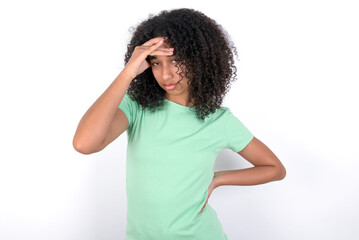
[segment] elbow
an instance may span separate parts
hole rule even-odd
[[[75,138],[74,137],[72,144],[74,149],[78,152],[82,154],[88,155],[93,153],[93,151],[89,151],[91,150],[83,144],[84,143],[80,141]]]
[[[268,181],[279,181],[284,179],[286,175],[286,171],[285,167],[281,164],[279,165],[270,165],[270,173],[271,179]]]
[[[283,167],[282,173],[280,177],[280,180],[283,180],[286,176],[286,169]]]
[[[284,166],[282,165],[280,166],[278,166],[277,169],[276,180],[283,180],[286,176],[286,170]]]

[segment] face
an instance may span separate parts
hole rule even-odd
[[[168,99],[174,98],[179,99],[188,99],[188,80],[185,76],[181,81],[179,81],[182,77],[176,72],[181,72],[186,69],[179,69],[175,66],[178,62],[175,55],[170,55],[168,56],[150,56],[150,62],[152,71],[155,78],[160,87],[166,91],[165,97]]]

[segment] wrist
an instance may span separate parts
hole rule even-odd
[[[131,83],[133,79],[126,71],[127,70],[122,70],[118,76],[117,75],[116,81],[125,81],[129,83],[129,84]]]
[[[137,77],[133,75],[135,74],[129,73],[129,71],[125,68],[124,67],[123,71],[125,74],[133,80],[135,78]]]
[[[222,185],[223,185],[221,181],[221,172],[214,172],[213,183],[215,187],[216,188]]]

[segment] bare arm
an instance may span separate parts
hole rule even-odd
[[[127,117],[119,107],[127,91],[132,80],[139,74],[146,70],[151,65],[146,61],[147,55],[162,55],[166,56],[174,54],[173,53],[170,48],[162,48],[160,47],[164,40],[163,36],[151,39],[140,46],[135,47],[135,49],[125,67],[103,94],[99,97],[87,111],[82,118],[79,123],[73,139],[73,146],[76,151],[85,154],[90,154],[102,150],[111,142],[123,133],[128,128],[129,124]]]
[[[227,185],[255,185],[267,183],[272,181],[276,181],[284,179],[286,175],[286,170],[282,163],[272,151],[263,143],[254,136],[253,139],[249,142],[245,148],[241,150],[238,154],[255,166],[253,167],[244,169],[221,171],[214,172],[214,176],[212,181],[208,189],[208,194],[207,199],[201,210],[197,213],[200,214],[206,205],[211,194],[214,189],[220,186]]]
[[[219,186],[224,185],[254,185],[266,183],[268,182],[282,180],[286,175],[286,170],[282,163],[272,151],[263,143],[258,139],[254,137],[244,149],[237,153],[240,155],[252,164],[254,165],[254,167],[243,169],[235,170],[231,170],[216,172],[215,175],[216,181]]]
[[[86,154],[97,152],[101,150],[112,141],[124,132],[128,126],[128,120],[122,111],[118,108],[132,80],[132,78],[123,71],[122,71],[106,90],[93,104],[87,111],[79,122],[73,141],[73,145],[76,150],[81,153]]]

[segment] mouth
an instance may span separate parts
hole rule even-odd
[[[166,85],[166,83],[164,86],[166,90],[172,90],[176,87],[177,83],[175,84],[170,84]]]

